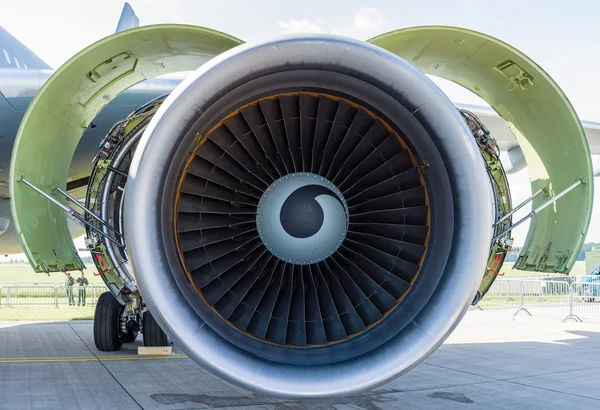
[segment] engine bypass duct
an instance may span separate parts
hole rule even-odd
[[[512,48],[481,34],[452,28],[412,28],[373,40],[376,45],[337,36],[293,36],[254,45],[241,45],[237,39],[199,27],[164,24],[119,32],[89,47],[58,70],[37,95],[20,128],[11,163],[11,197],[16,226],[28,258],[36,270],[72,269],[81,266],[62,211],[21,181],[27,181],[57,201],[66,201],[53,187],[65,188],[69,160],[86,126],[109,100],[136,82],[169,72],[197,70],[168,96],[152,102],[124,120],[106,137],[91,178],[85,205],[120,234],[90,219],[105,235],[88,230],[88,245],[110,280],[109,289],[125,305],[140,295],[162,330],[197,363],[234,384],[268,395],[296,398],[326,397],[354,394],[381,385],[420,363],[448,337],[473,301],[477,291],[484,294],[495,277],[495,254],[504,255],[511,242],[508,234],[490,246],[493,236],[510,226],[510,194],[496,150],[476,118],[458,110],[424,73],[433,69],[413,55],[407,39],[427,38],[442,60],[445,43],[431,33],[462,37],[465,42],[449,41],[457,56],[463,45],[488,39],[491,47],[499,47],[498,63],[526,58]],[[527,72],[563,110],[565,126],[578,129],[569,103],[551,82],[537,75],[536,66],[527,66]],[[563,160],[580,162],[549,189],[560,193],[569,177],[588,177],[585,163],[569,155],[586,151],[585,137]],[[551,237],[554,221],[565,222],[563,207],[541,211],[531,226],[546,227]],[[586,230],[590,212],[582,212],[563,236],[573,239]],[[568,193],[586,202],[592,189],[584,183]],[[548,253],[541,263],[536,254],[521,260],[523,268],[557,259]],[[528,91],[520,76],[506,93]],[[126,238],[124,251],[105,238],[109,235]],[[540,152],[537,171],[545,167],[552,153]],[[501,97],[482,81],[488,99]],[[555,269],[564,269],[573,259],[567,254]],[[506,63],[500,72],[512,73]],[[536,150],[525,151],[528,161]]]

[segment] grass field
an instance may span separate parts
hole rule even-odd
[[[63,284],[65,280],[65,275],[61,272],[53,272],[49,274],[34,272],[30,265],[26,264],[20,265],[0,264],[0,284],[9,284],[13,283],[24,284],[46,284],[50,283],[55,284],[59,283]],[[97,273],[95,266],[91,265],[84,271],[86,277],[90,283],[90,285],[96,285],[100,286],[105,284],[99,276],[93,276],[93,273]],[[71,272],[71,274],[75,279],[79,276],[79,272]]]
[[[94,313],[94,306],[78,307],[61,306],[58,308],[51,306],[17,306],[10,308],[3,306],[0,310],[0,321],[5,320],[22,320],[26,321],[33,320],[45,321],[80,320],[89,320],[93,319]],[[49,275],[42,273],[37,273],[28,265],[20,265],[0,264],[0,286],[3,284],[53,285],[64,284],[65,276],[62,272],[54,272]],[[93,276],[93,272],[97,272],[94,266],[88,266],[84,272],[90,283],[90,286],[104,286],[104,283],[99,276]],[[72,276],[75,278],[79,277],[79,272],[71,272]]]

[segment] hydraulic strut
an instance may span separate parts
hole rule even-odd
[[[119,247],[125,248],[125,245],[119,242],[108,235],[107,236],[104,232],[88,222],[78,213],[74,210],[68,206],[64,205],[54,198],[36,186],[25,178],[21,178],[19,182],[22,182],[26,185],[63,210],[70,216],[78,220],[101,235],[105,237]],[[108,226],[104,221],[94,215],[99,221]],[[65,193],[58,188],[56,189],[63,194]],[[84,208],[84,210],[91,214],[91,212]]]
[[[101,223],[114,233],[121,238],[123,238],[123,235],[111,226],[105,221],[101,218],[96,215],[90,210],[83,205],[78,201],[60,188],[57,187],[56,190],[64,196],[65,198],[78,206],[88,214]]]
[[[516,207],[512,209],[513,210],[505,215],[495,223],[493,225],[494,228],[507,219],[523,207],[534,199],[545,191],[545,189],[543,188],[537,191],[531,196]]]
[[[579,179],[574,183],[567,188],[545,202],[538,207],[533,210],[524,217],[509,227],[504,230],[493,238],[492,242],[496,240],[511,230],[518,226],[538,213],[547,207],[555,202],[563,196],[574,189],[578,186],[584,183],[584,179]],[[539,194],[536,192],[535,196],[531,197],[527,202],[528,202],[532,199]],[[519,208],[525,204],[522,204]]]

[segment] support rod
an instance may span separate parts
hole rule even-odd
[[[540,189],[531,196],[516,207],[510,212],[503,217],[495,223],[494,223],[493,227],[495,227],[501,223],[512,215],[534,199],[542,193],[544,192],[544,188]]]
[[[497,235],[492,239],[492,243],[494,242],[508,232],[518,226],[538,213],[574,189],[583,183],[583,179],[580,179],[558,194],[548,200],[532,211],[520,220],[514,224],[507,228]]]
[[[101,218],[96,215],[90,210],[88,209],[82,204],[66,192],[60,188],[56,187],[56,190],[73,203],[78,205],[82,209],[91,216],[105,226],[114,233],[121,238],[123,238],[123,235]]]
[[[129,176],[125,173],[109,165],[108,167],[107,165],[107,169],[110,171],[120,175],[126,178]]]
[[[64,205],[54,198],[46,193],[30,182],[23,177],[20,181],[29,187],[60,208],[68,214],[81,222],[109,240],[118,246],[124,248],[125,246],[119,242],[107,235],[99,229],[87,221],[80,215],[68,206]]]

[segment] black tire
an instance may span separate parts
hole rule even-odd
[[[96,348],[101,351],[118,351],[122,346],[124,341],[119,326],[119,321],[122,309],[120,304],[110,292],[106,292],[101,294],[96,305],[94,320],[94,340]]]
[[[137,339],[138,333],[139,333],[137,329],[129,328],[123,339],[124,343],[133,343]]]
[[[169,340],[167,336],[155,320],[150,312],[148,311],[143,313],[143,333],[144,345],[149,347],[166,346],[170,345]]]

